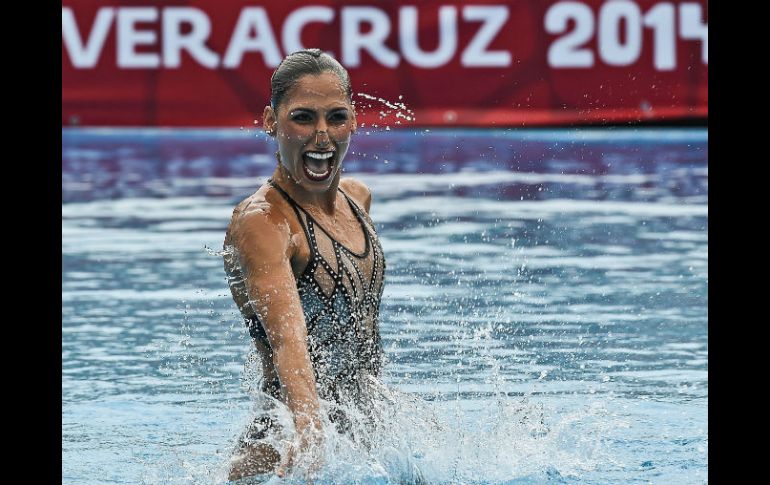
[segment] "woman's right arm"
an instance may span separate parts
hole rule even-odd
[[[289,224],[279,210],[267,210],[234,215],[224,243],[233,246],[238,252],[250,303],[264,326],[272,352],[274,366],[286,398],[286,403],[292,413],[302,449],[319,440],[321,425],[315,377],[307,347],[307,330],[294,276],[290,262],[293,251]]]

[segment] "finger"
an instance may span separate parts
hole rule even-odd
[[[318,477],[322,468],[323,458],[317,452],[311,459],[308,468],[307,472],[308,483],[312,484],[313,479]]]
[[[276,470],[276,475],[283,478],[292,465],[293,461],[294,450],[294,446],[289,445],[283,455],[281,462],[279,466]]]

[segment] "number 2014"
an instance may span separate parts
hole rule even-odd
[[[643,14],[635,2],[628,0],[609,0],[602,5],[598,14],[598,49],[601,60],[608,65],[623,66],[632,64],[638,60],[642,49],[642,30],[644,26],[653,30],[654,67],[659,71],[674,70],[676,66],[676,35],[685,40],[699,40],[701,44],[701,56],[703,64],[708,64],[708,24],[702,22],[702,9],[699,3],[680,3],[678,11],[673,3],[665,2],[658,3]],[[594,66],[594,52],[583,45],[594,35],[596,19],[590,7],[578,1],[565,1],[553,5],[545,14],[545,28],[549,34],[565,34],[553,42],[548,51],[548,64],[555,68],[586,68]],[[569,19],[575,21],[574,29],[566,33]],[[621,39],[621,23],[625,23],[625,40]]]

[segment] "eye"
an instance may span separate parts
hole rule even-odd
[[[291,120],[294,121],[302,123],[304,122],[308,122],[312,121],[312,117],[309,113],[305,112],[295,112],[290,115]]]
[[[338,111],[333,113],[329,116],[329,120],[330,122],[339,123],[343,123],[347,121],[349,117],[347,111]]]

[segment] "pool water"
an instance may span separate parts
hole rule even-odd
[[[555,130],[401,130],[358,132],[343,174],[362,179],[374,193],[371,212],[388,261],[381,313],[389,430],[368,453],[339,437],[329,437],[324,466],[316,483],[417,483],[446,484],[699,484],[708,482],[708,136],[706,128],[601,129]],[[254,411],[257,370],[250,340],[230,295],[219,252],[233,206],[267,180],[275,167],[274,146],[260,133],[248,130],[63,129],[62,192],[62,482],[66,484],[225,484],[230,448]]]

